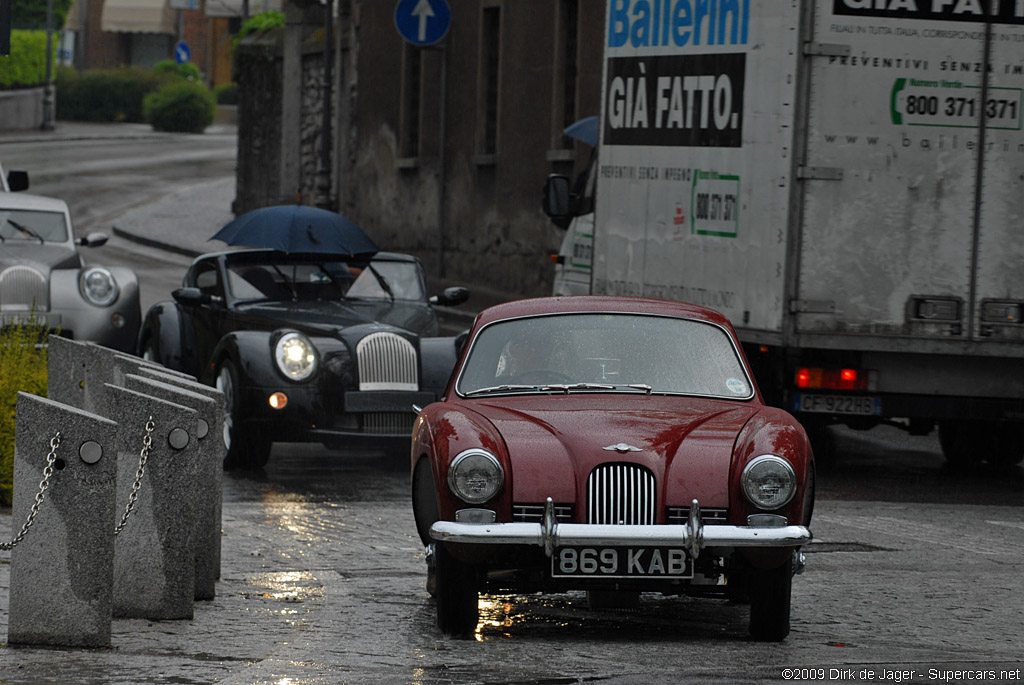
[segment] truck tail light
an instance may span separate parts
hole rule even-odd
[[[875,371],[847,368],[836,369],[830,368],[800,367],[795,374],[795,383],[798,388],[807,389],[852,390],[872,390],[875,385]]]

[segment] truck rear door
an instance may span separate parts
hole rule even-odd
[[[891,349],[893,336],[939,343],[953,352],[970,349],[950,344],[1024,339],[1020,318],[1024,292],[1024,242],[1019,239],[1024,201],[1024,136],[1021,131],[1024,64],[1020,50],[1024,35],[1016,3],[996,3],[998,24],[981,14],[984,3],[915,3],[867,3],[840,0],[813,4],[812,39],[804,44],[808,99],[804,160],[799,169],[802,196],[795,296],[789,303],[793,333],[803,346]],[[990,50],[986,51],[986,26],[991,26]],[[908,342],[906,351],[928,349]]]

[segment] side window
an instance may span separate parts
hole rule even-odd
[[[223,296],[223,289],[218,269],[215,262],[206,262],[197,266],[194,276],[195,287],[199,288],[203,293],[216,296]]]

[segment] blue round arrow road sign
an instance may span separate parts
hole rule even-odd
[[[395,25],[399,33],[406,41],[419,46],[427,46],[437,43],[446,36],[451,24],[451,11],[447,0],[399,0],[397,4],[394,17]]]
[[[187,43],[183,41],[178,41],[174,47],[175,62],[179,64],[183,64],[189,62],[190,58],[190,49]]]

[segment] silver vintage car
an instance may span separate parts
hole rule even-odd
[[[0,324],[6,325],[15,320],[26,320],[32,316],[45,321],[50,329],[72,339],[90,341],[125,352],[133,352],[141,319],[138,279],[130,268],[86,265],[79,254],[77,247],[96,247],[106,243],[108,237],[102,233],[92,233],[78,240],[74,239],[68,206],[61,200],[22,193],[0,192]]]

